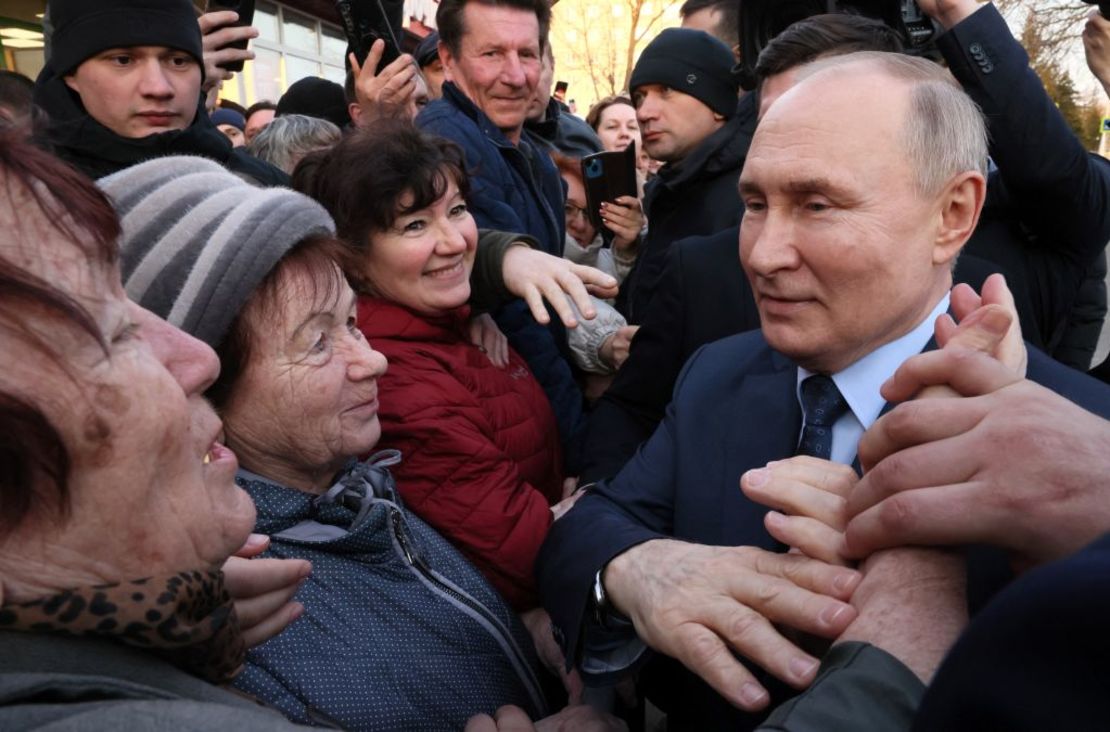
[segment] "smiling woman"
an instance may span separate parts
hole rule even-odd
[[[344,267],[360,291],[358,323],[366,337],[390,359],[390,369],[381,379],[382,446],[400,449],[405,459],[395,468],[401,493],[410,507],[462,550],[518,610],[536,607],[532,562],[553,518],[551,505],[561,498],[561,460],[553,413],[543,392],[523,360],[510,349],[508,366],[499,369],[467,337],[469,281],[476,241],[475,223],[464,202],[469,188],[462,150],[447,140],[422,132],[403,121],[384,122],[348,136],[329,152],[314,159],[315,173],[303,182],[335,217],[339,234],[355,248]]]

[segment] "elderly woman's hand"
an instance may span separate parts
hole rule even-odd
[[[308,561],[293,559],[252,559],[269,547],[269,537],[253,533],[241,549],[226,561],[222,568],[226,586],[233,600],[245,642],[248,648],[260,645],[279,633],[304,613],[303,604],[291,600],[303,582],[311,572],[311,565]]]
[[[622,196],[611,202],[602,202],[600,215],[607,228],[615,235],[612,244],[613,248],[618,251],[625,252],[634,248],[638,241],[644,225],[644,219],[640,202],[637,198],[630,196]]]
[[[505,286],[512,294],[525,300],[538,323],[546,324],[551,320],[543,303],[546,298],[567,328],[577,327],[577,320],[568,300],[572,300],[585,319],[592,319],[597,314],[590,298],[591,294],[602,299],[616,296],[618,286],[616,279],[595,268],[576,264],[565,259],[534,250],[526,246],[511,246],[504,255],[502,273]]]
[[[470,342],[483,352],[494,365],[500,368],[505,368],[509,362],[508,354],[509,348],[507,339],[490,315],[483,313],[471,318],[468,324],[468,335]]]

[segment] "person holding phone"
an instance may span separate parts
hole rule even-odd
[[[250,51],[235,49],[217,50],[221,44],[255,32],[244,28],[215,30],[235,14],[202,16],[199,25],[190,0],[117,0],[92,4],[75,0],[53,0],[49,10],[53,25],[52,54],[35,83],[34,102],[46,113],[35,133],[54,153],[92,178],[102,177],[151,158],[174,154],[200,155],[216,160],[232,171],[265,185],[288,185],[288,177],[281,171],[233,147],[203,111],[202,84],[218,75],[216,64],[250,56]],[[202,38],[202,30],[211,32],[208,39]]]

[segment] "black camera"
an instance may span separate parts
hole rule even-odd
[[[743,89],[750,90],[757,84],[754,70],[759,54],[769,41],[795,22],[818,14],[847,12],[878,19],[897,32],[902,38],[907,53],[939,58],[934,41],[941,32],[939,25],[921,11],[914,0],[738,0],[740,4],[739,18],[741,49],[740,77]]]

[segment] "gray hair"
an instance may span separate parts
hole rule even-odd
[[[966,171],[976,171],[986,177],[988,168],[988,135],[984,118],[980,108],[963,90],[949,72],[931,61],[901,54],[884,52],[858,52],[819,60],[806,66],[799,74],[799,81],[832,67],[855,66],[879,71],[910,86],[910,108],[904,130],[904,143],[917,174],[916,186],[922,194],[932,195],[937,193],[955,176]]]
[[[333,123],[323,119],[297,114],[278,116],[254,137],[247,149],[250,154],[279,168],[291,175],[297,164],[308,153],[333,146],[341,139],[341,130]]]

